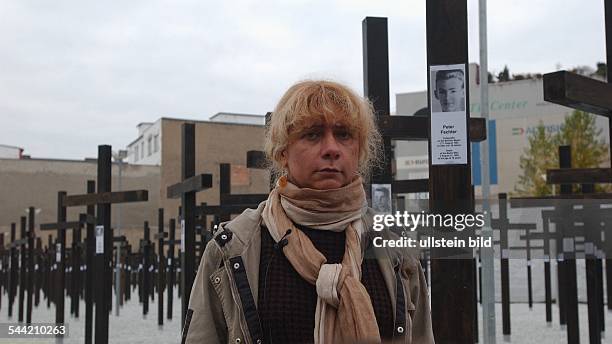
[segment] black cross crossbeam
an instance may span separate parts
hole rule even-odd
[[[394,193],[412,193],[429,192],[429,179],[409,179],[407,180],[392,180],[392,189]]]
[[[7,247],[12,248],[19,246],[24,245],[28,243],[28,238],[24,238],[22,239],[16,240],[12,242],[11,243],[11,244]]]
[[[586,221],[590,221],[594,219],[599,220],[608,220],[612,219],[612,208],[601,208],[594,211],[590,210],[586,211],[583,209],[573,209],[570,214],[559,213],[558,211],[552,210],[543,210],[542,215],[549,219],[552,222],[566,222],[564,223],[573,222],[578,222],[583,223]]]
[[[546,183],[549,184],[563,184],[578,183],[583,184],[606,183],[612,183],[612,169],[608,168],[575,168],[571,169],[553,169],[547,170]]]
[[[81,206],[93,205],[126,203],[148,201],[148,190],[132,190],[134,191],[110,192],[104,192],[91,194],[75,195],[65,196],[63,200],[62,205],[66,207]]]
[[[512,250],[526,250],[528,249],[533,250],[540,249],[544,249],[544,246],[532,246],[530,245],[529,247],[525,246],[508,246],[507,249]],[[501,242],[498,240],[494,240],[493,243],[495,245],[500,245]],[[519,237],[523,240],[526,240],[522,237],[524,236]]]
[[[231,194],[231,164],[223,163],[219,165],[220,171],[220,206],[233,205],[248,205],[248,207],[259,204],[261,202],[267,199],[268,194]]]
[[[552,207],[556,207],[562,205],[568,205],[568,200],[602,200],[601,204],[608,204],[612,202],[607,202],[603,200],[612,200],[612,193],[585,193],[581,194],[563,194],[551,196],[523,197],[514,197],[510,199],[510,206],[513,208],[531,208]],[[581,204],[585,202],[576,202],[576,204]]]
[[[201,174],[186,179],[183,181],[172,185],[167,188],[167,192],[168,198],[172,199],[176,199],[181,198],[183,194],[190,192],[196,192],[204,190],[212,187],[212,174]]]
[[[533,230],[537,228],[537,225],[534,223],[510,223],[508,219],[496,219],[492,218],[491,221],[491,226],[492,228],[497,229],[503,226],[503,229],[530,230]]]
[[[246,163],[247,168],[260,169],[265,169],[267,164],[267,161],[265,153],[266,152],[253,150],[251,151],[247,151],[247,165]]]
[[[427,130],[429,123],[429,117],[407,116],[402,116],[380,115],[377,122],[382,135],[397,140],[405,140],[409,141],[426,140],[429,138],[429,130]],[[486,139],[486,128],[484,118],[470,118],[468,122],[469,124],[469,138],[471,142],[479,142]]]
[[[64,229],[72,229],[79,228],[85,224],[79,221],[69,221],[71,222],[53,223],[49,223],[41,224],[40,226],[40,230],[43,231],[53,230]]]
[[[169,235],[168,232],[163,232],[159,233],[159,232],[154,234],[154,239],[167,238],[168,238]],[[164,243],[166,242],[165,240]]]
[[[566,71],[559,71],[543,75],[544,92],[544,100],[557,104],[591,113],[608,117],[612,115],[612,84],[611,84]]]
[[[122,235],[120,236],[114,236],[113,238],[113,242],[128,242],[127,238],[125,237],[127,236]]]

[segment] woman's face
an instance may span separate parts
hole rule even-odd
[[[300,187],[316,189],[330,189],[342,187],[350,183],[357,174],[359,150],[359,144],[358,140],[345,125],[338,123],[325,123],[314,125],[299,131],[283,153],[288,171],[288,180]]]

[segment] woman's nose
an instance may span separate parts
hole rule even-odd
[[[322,154],[324,158],[338,159],[341,153],[339,145],[336,138],[331,131],[330,132],[326,132],[323,138],[322,143],[323,147],[322,148]]]

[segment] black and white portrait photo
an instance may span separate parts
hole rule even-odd
[[[390,213],[392,210],[392,203],[391,184],[372,184],[372,208],[376,211],[380,213]]]
[[[463,65],[455,65],[453,66],[438,66],[441,67],[449,67],[446,69],[432,69],[430,76],[432,93],[431,98],[432,112],[464,112],[466,107],[465,104],[465,75]]]

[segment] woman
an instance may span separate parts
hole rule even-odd
[[[372,235],[393,235],[387,232],[372,232],[373,211],[368,207],[362,181],[379,155],[380,139],[370,104],[342,85],[327,81],[304,81],[292,86],[281,99],[273,113],[266,137],[265,147],[275,175],[281,175],[267,200],[254,210],[250,209],[220,227],[213,240],[207,245],[191,293],[189,309],[183,330],[183,342],[190,343],[433,343],[427,287],[423,273],[417,260],[400,252],[371,248]]]

